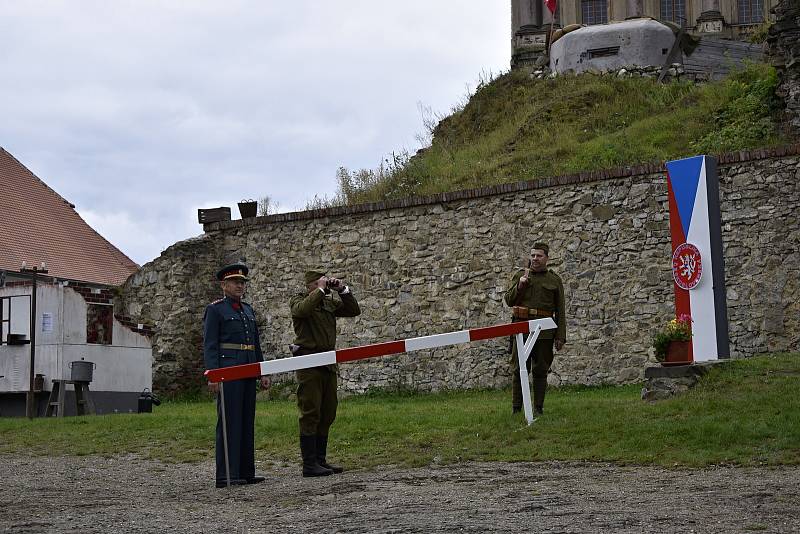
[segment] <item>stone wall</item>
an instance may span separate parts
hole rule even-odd
[[[786,118],[789,128],[795,133],[800,132],[800,4],[795,0],[781,0],[773,10],[777,20],[770,29],[767,40],[772,61],[778,71],[780,82],[776,92],[785,104]]]
[[[204,236],[180,242],[163,252],[159,258],[145,265],[127,280],[116,300],[117,313],[139,322],[156,325],[150,337],[153,345],[153,390],[163,393],[186,392],[197,388],[202,382],[202,375],[204,368],[202,354],[202,323],[204,304],[217,298],[219,291],[212,281],[224,250],[225,240]]]
[[[550,382],[576,384],[627,383],[641,380],[646,363],[654,361],[649,347],[651,335],[672,317],[673,307],[666,181],[661,164],[509,184],[397,201],[206,224],[206,235],[174,245],[128,280],[119,301],[122,313],[158,327],[154,336],[154,383],[159,391],[191,388],[202,384],[201,323],[204,306],[220,294],[212,276],[219,265],[239,258],[252,266],[248,297],[259,314],[262,344],[269,357],[286,356],[292,336],[288,299],[302,288],[301,272],[310,264],[322,264],[350,283],[364,310],[359,318],[340,320],[339,348],[503,323],[510,319],[502,298],[513,270],[522,265],[532,243],[543,238],[551,243],[551,265],[565,280],[568,319],[567,346],[556,357]],[[729,154],[719,158],[720,185],[732,356],[740,358],[767,351],[797,350],[800,337],[800,225],[799,221],[800,145],[776,150]],[[430,390],[503,387],[510,381],[507,338],[463,346],[423,351],[341,365],[342,388],[359,393],[371,388]]]

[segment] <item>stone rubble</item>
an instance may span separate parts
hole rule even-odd
[[[607,71],[600,71],[591,69],[582,74],[587,74],[599,76],[614,76],[620,78],[649,78],[658,79],[662,70],[663,66],[645,66],[629,65],[624,67]],[[683,65],[679,63],[672,63],[667,71],[663,80],[667,82],[686,79],[685,71]],[[531,69],[530,77],[534,79],[552,79],[560,75],[546,66],[542,66]],[[694,76],[691,80],[698,81],[707,81],[707,78]],[[565,73],[560,76],[571,75],[575,75],[571,73]]]

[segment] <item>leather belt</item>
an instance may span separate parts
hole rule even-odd
[[[322,352],[326,352],[325,350],[311,349],[306,348],[292,343],[289,347],[291,352],[293,356],[297,356],[314,354]]]
[[[220,346],[221,349],[236,350],[251,351],[255,351],[255,345],[236,344],[230,343],[221,343]]]
[[[514,306],[512,309],[512,317],[519,319],[526,319],[540,317],[553,317],[553,311],[541,309],[524,307],[525,306]]]

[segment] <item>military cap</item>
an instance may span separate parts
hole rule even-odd
[[[248,280],[249,267],[241,263],[235,263],[224,267],[219,270],[216,275],[218,280],[222,281],[230,279],[237,279]]]
[[[549,257],[549,248],[548,244],[542,242],[538,242],[533,245],[532,249],[538,249],[544,251],[545,255]]]
[[[304,274],[304,279],[306,284],[309,284],[318,280],[326,274],[324,269],[318,268],[313,268],[308,270]]]

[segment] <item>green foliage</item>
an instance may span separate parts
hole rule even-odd
[[[752,64],[747,69],[735,72],[717,88],[724,104],[709,112],[715,127],[698,140],[691,143],[692,148],[699,153],[706,153],[735,150],[750,146],[757,146],[761,143],[769,144],[776,142],[777,136],[771,114],[777,110],[778,102],[774,94],[779,80],[775,69],[766,65]]]
[[[663,361],[667,354],[671,341],[689,341],[692,337],[691,324],[692,320],[689,316],[684,314],[679,317],[668,322],[665,328],[654,336],[652,343],[655,350],[655,356],[658,361]]]
[[[533,461],[538,460],[605,461],[639,464],[702,466],[723,464],[746,465],[800,464],[800,397],[795,393],[800,372],[800,354],[780,354],[718,364],[687,394],[653,404],[640,400],[641,385],[561,388],[549,392],[544,415],[529,427],[520,415],[511,416],[509,391],[471,391],[430,394],[380,393],[342,399],[331,437],[329,455],[349,468],[370,468],[388,464],[412,466],[463,461]],[[151,414],[92,416],[43,419],[0,418],[0,453],[35,455],[95,455],[110,456],[131,453],[173,462],[212,461],[216,415],[214,403],[208,400],[194,403],[166,401]],[[296,404],[291,400],[259,400],[256,407],[256,458],[265,463],[298,461]]]
[[[769,65],[751,64],[723,81],[704,84],[677,82],[659,84],[654,79],[590,75],[560,76],[554,79],[533,79],[521,69],[496,77],[485,77],[467,100],[454,108],[451,116],[439,117],[425,109],[423,121],[432,143],[413,155],[404,151],[385,159],[377,169],[353,171],[341,167],[336,175],[340,190],[333,199],[315,199],[308,208],[379,201],[441,192],[685,157],[700,153],[709,154],[781,144],[787,142],[777,130],[775,120],[777,74]]]
[[[756,44],[765,43],[767,39],[770,29],[774,23],[771,21],[766,21],[756,27],[754,31],[749,35],[748,42]]]

